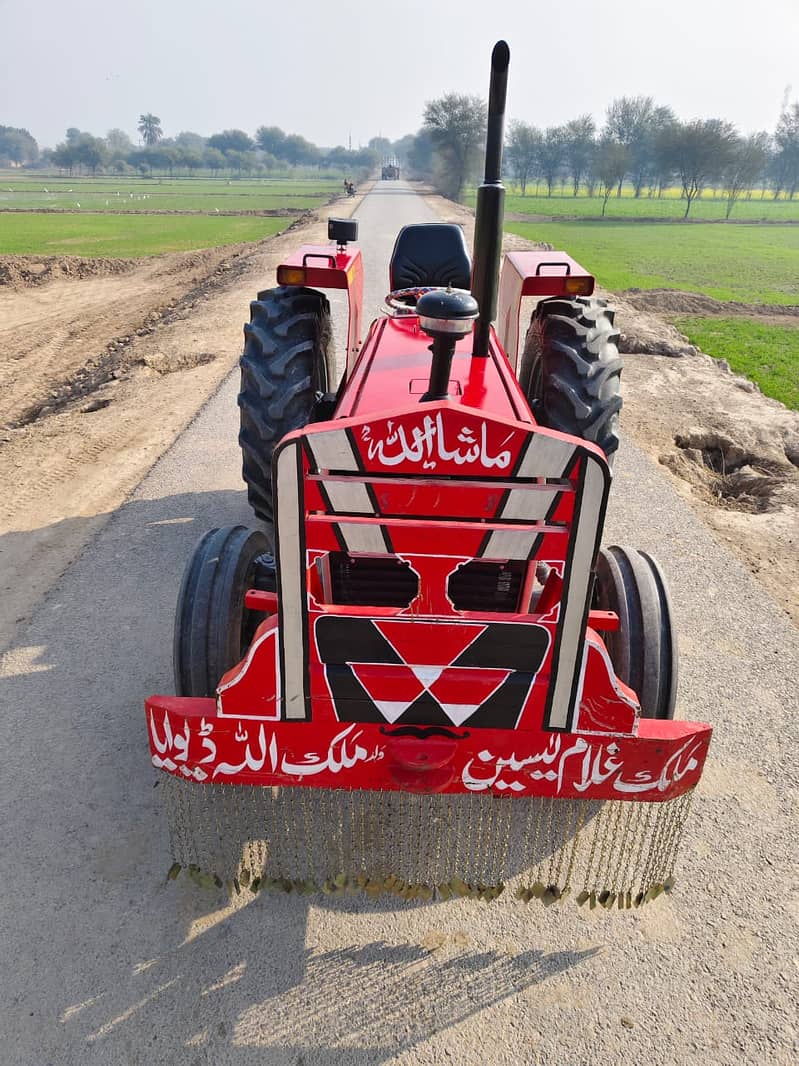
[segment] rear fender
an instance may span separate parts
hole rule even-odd
[[[305,286],[318,289],[337,289],[346,291],[348,299],[348,324],[346,377],[350,375],[355,364],[362,342],[363,287],[364,281],[362,256],[359,249],[337,249],[335,245],[303,245],[276,268],[278,285],[293,286]]]
[[[594,290],[595,279],[578,263],[563,251],[537,251],[509,252],[503,262],[498,300],[497,333],[500,342],[514,371],[518,368],[521,302],[523,297],[590,296]]]

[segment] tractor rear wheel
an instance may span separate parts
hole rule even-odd
[[[257,517],[267,524],[270,541],[274,517],[271,472],[272,454],[277,444],[287,433],[305,426],[312,419],[314,406],[320,396],[332,389],[336,376],[329,303],[323,294],[307,288],[279,287],[261,292],[250,306],[251,321],[244,326],[245,346],[240,360],[241,382],[238,403],[240,410],[239,442],[242,450],[243,478],[247,485],[249,501]]]
[[[538,424],[600,445],[611,463],[619,444],[619,413],[621,408],[620,377],[623,364],[617,345],[619,332],[614,326],[614,311],[603,299],[579,297],[573,299],[557,298],[542,300],[533,312],[520,365],[519,380]]]
[[[620,629],[604,636],[615,673],[638,694],[643,718],[670,719],[674,716],[678,676],[677,639],[665,577],[658,563],[646,553],[630,548],[611,546],[601,550],[597,560],[594,605],[598,609],[612,611],[619,615]]]
[[[241,525],[210,530],[200,541],[184,572],[177,603],[174,632],[173,658],[176,694],[180,696],[205,697],[213,696],[223,674],[241,660],[263,615],[249,610],[244,605],[245,592],[258,584],[260,565],[258,559],[270,550],[264,532],[249,530]]]

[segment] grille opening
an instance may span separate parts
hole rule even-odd
[[[515,560],[504,563],[475,560],[462,566],[449,577],[448,595],[456,610],[488,612],[513,613],[517,611],[526,571],[527,563],[522,560]]]
[[[409,563],[394,557],[352,556],[344,552],[331,552],[328,557],[330,576],[331,598],[333,603],[348,606],[407,607],[419,595],[419,577],[411,568]]]

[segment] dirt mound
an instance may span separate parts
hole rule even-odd
[[[627,294],[622,298],[610,293],[602,293],[616,310],[616,325],[620,331],[619,350],[623,353],[638,353],[678,358],[697,354],[698,350],[678,329],[653,313],[641,310],[629,299]]]
[[[677,450],[661,456],[661,462],[689,483],[710,502],[729,509],[760,513],[778,509],[789,495],[795,496],[799,483],[794,466],[786,457],[787,448],[774,447],[775,441],[748,447],[724,433],[700,430],[684,434],[676,434],[674,440]]]
[[[67,256],[26,256],[6,255],[0,257],[0,286],[7,286],[15,291],[62,279],[83,280],[88,278],[112,276],[126,273],[135,268],[140,261],[131,259],[91,258]]]
[[[636,288],[631,288],[621,293],[622,299],[639,311],[661,314],[681,314],[701,316],[740,315],[791,317],[799,316],[799,305],[780,305],[752,304],[735,301],[722,301],[702,294],[666,289],[641,290]]]
[[[799,414],[762,395],[751,382],[730,372],[726,364],[701,353],[689,354],[680,359],[658,358],[637,352],[626,354],[622,381],[624,396],[621,429],[680,480],[687,498],[786,610],[799,624],[799,568],[797,564],[797,536],[799,509]],[[634,333],[638,325],[633,321],[629,332]]]

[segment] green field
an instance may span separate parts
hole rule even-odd
[[[668,288],[703,293],[718,299],[771,304],[799,304],[799,226],[731,226],[606,222],[525,223],[507,222],[505,229],[529,239],[548,242],[570,254],[596,276],[600,285],[617,292],[630,288]]]
[[[93,212],[112,212],[185,211],[213,213],[231,211],[267,211],[287,209],[300,211],[319,207],[341,191],[341,182],[333,179],[290,180],[272,179],[255,180],[169,179],[111,179],[32,177],[10,178],[7,171],[0,178],[0,211],[12,209],[45,210],[87,210]]]
[[[277,217],[185,215],[39,214],[0,214],[0,254],[67,255],[115,258],[142,257],[166,252],[190,250],[265,239],[290,225],[291,217]]]
[[[34,254],[118,257],[135,257],[263,239],[288,226],[301,211],[319,208],[341,192],[341,182],[335,178],[241,179],[56,178],[39,175],[16,176],[7,171],[0,175],[0,254]],[[257,212],[288,212],[280,217],[258,217]]]
[[[507,215],[516,214],[541,216],[547,218],[599,218],[602,214],[603,197],[574,196],[569,195],[535,196],[535,186],[528,186],[528,196],[510,191],[506,194],[505,209]],[[644,196],[636,199],[627,189],[621,199],[614,195],[608,200],[605,217],[609,219],[682,219],[685,211],[685,201],[679,198],[679,189],[670,189],[661,199]],[[730,221],[799,222],[799,199],[774,201],[770,196],[761,200],[759,190],[750,200],[740,199],[734,206]],[[691,204],[689,219],[724,221],[726,212],[726,199],[706,195]],[[471,191],[466,198],[468,204],[473,207],[475,202],[475,192]]]
[[[713,357],[726,359],[735,372],[746,376],[756,383],[763,393],[794,409],[799,409],[799,326],[765,324],[756,320],[744,318],[698,318],[682,316],[674,320],[677,327],[705,352]]]

